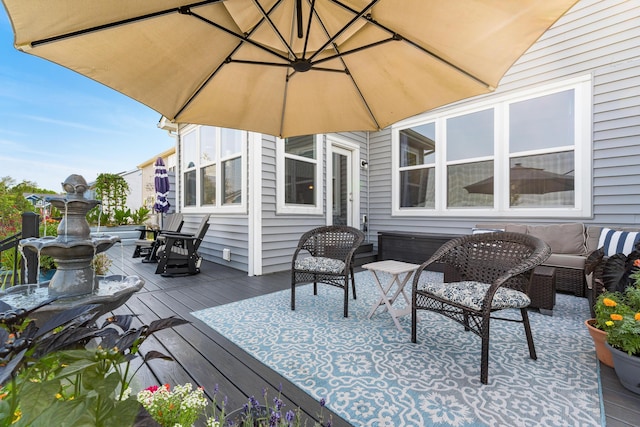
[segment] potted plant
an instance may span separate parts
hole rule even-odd
[[[97,275],[103,276],[108,272],[109,268],[112,264],[112,260],[104,253],[99,254],[95,255],[91,263],[91,265]]]
[[[57,268],[57,266],[54,260],[51,256],[45,255],[40,256],[40,264],[39,262],[40,270],[40,280],[42,281],[51,280]]]
[[[638,379],[640,379],[640,270],[640,260],[634,260],[634,266],[637,270],[629,276],[634,281],[622,292],[615,292],[607,291],[598,297],[595,307],[597,324],[606,334],[606,346],[611,352],[615,371],[623,386],[636,393],[640,394],[640,385]]]
[[[593,288],[589,296],[590,307],[593,318],[585,320],[585,324],[594,342],[597,357],[604,364],[610,367],[614,367],[614,360],[606,344],[607,335],[605,322],[609,321],[608,317],[608,311],[603,310],[602,302],[604,298],[617,292],[624,293],[627,288],[635,285],[636,280],[633,275],[638,271],[640,263],[640,248],[637,244],[633,251],[627,255],[620,253],[605,257],[604,248],[600,248],[592,252],[587,258],[585,265],[585,273],[593,275]],[[598,315],[598,306],[601,313]]]

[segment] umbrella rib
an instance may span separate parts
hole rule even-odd
[[[310,5],[310,11],[308,20],[307,25],[307,30],[303,49],[302,58],[304,59],[306,56],[307,49],[311,30],[312,20],[314,14],[315,8],[315,0],[311,0]]]
[[[334,41],[352,25],[361,18],[362,18],[366,11],[373,7],[373,6],[381,0],[372,0],[366,7],[359,12],[349,8],[351,12],[355,13],[355,16],[331,37],[327,32],[327,36],[330,36],[326,43],[319,48],[309,59],[310,62],[318,55],[328,46],[334,43]]]
[[[314,64],[317,64],[339,58],[368,49],[390,42],[394,41],[398,41],[403,40],[395,35],[390,38],[371,43],[367,45],[362,46],[346,51],[337,53],[337,54],[323,58],[314,62]]]
[[[205,0],[176,8],[167,9],[135,17],[96,26],[75,31],[43,39],[33,41],[28,44],[32,47],[55,42],[82,35],[133,23],[144,20],[158,17],[169,14],[180,13],[183,8],[194,8],[210,4],[222,2],[224,0]]]
[[[491,90],[495,89],[494,87],[468,71],[438,55],[430,50],[392,30],[376,21],[371,15],[363,15],[364,10],[362,11],[358,11],[345,4],[338,0],[330,0],[334,3],[340,6],[346,10],[356,15],[356,19],[361,17],[371,24],[387,32],[411,45],[439,61],[461,73],[471,79]]]
[[[186,14],[187,14],[201,20],[202,21],[209,24],[222,31],[237,38],[243,42],[245,42],[249,44],[288,62],[291,60],[288,57],[281,55],[274,51],[248,38],[250,35],[242,35],[235,32],[202,16],[195,13],[189,10]]]
[[[371,119],[375,124],[378,129],[381,129],[378,121],[370,106],[360,88],[348,68],[341,55],[341,53],[338,47],[334,42],[332,46],[336,54],[331,58],[337,58],[342,64],[346,73],[350,79],[361,100]],[[325,35],[329,36],[329,32],[328,30],[320,18],[316,13],[317,18],[320,26],[325,33]],[[316,63],[322,62],[322,60],[316,61]]]
[[[253,2],[263,16],[264,20],[268,23],[272,30],[280,40],[289,52],[292,57],[297,58],[292,48],[286,41],[269,16],[269,15],[274,9],[272,7],[268,14],[257,0],[253,0]],[[254,44],[258,46],[262,45]]]

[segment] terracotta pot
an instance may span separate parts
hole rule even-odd
[[[640,357],[636,356],[631,356],[625,352],[611,346],[607,342],[606,346],[612,353],[615,363],[615,372],[622,385],[627,389],[637,394],[640,394]]]
[[[597,358],[605,365],[613,368],[614,364],[613,357],[610,350],[606,347],[606,340],[607,332],[598,329],[591,325],[595,323],[595,319],[589,319],[584,322],[594,342]]]

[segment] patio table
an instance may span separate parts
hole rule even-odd
[[[379,307],[383,306],[382,312],[388,311],[399,331],[403,330],[398,320],[399,316],[406,315],[411,313],[411,302],[408,296],[405,292],[404,287],[419,265],[392,260],[386,260],[363,265],[362,268],[366,269],[372,272],[376,285],[380,292],[380,299],[376,302],[368,316],[369,320]],[[400,309],[392,307],[393,304],[400,295],[402,295],[407,305],[406,307]],[[386,286],[381,283],[379,273],[386,273],[392,276]],[[392,292],[393,284],[397,284],[397,288]],[[400,279],[403,273],[404,277]]]

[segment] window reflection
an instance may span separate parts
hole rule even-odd
[[[510,160],[510,207],[550,207],[567,206],[571,207],[575,205],[575,192],[574,187],[575,183],[574,158],[572,150],[571,152],[553,153],[533,156],[515,157]]]

